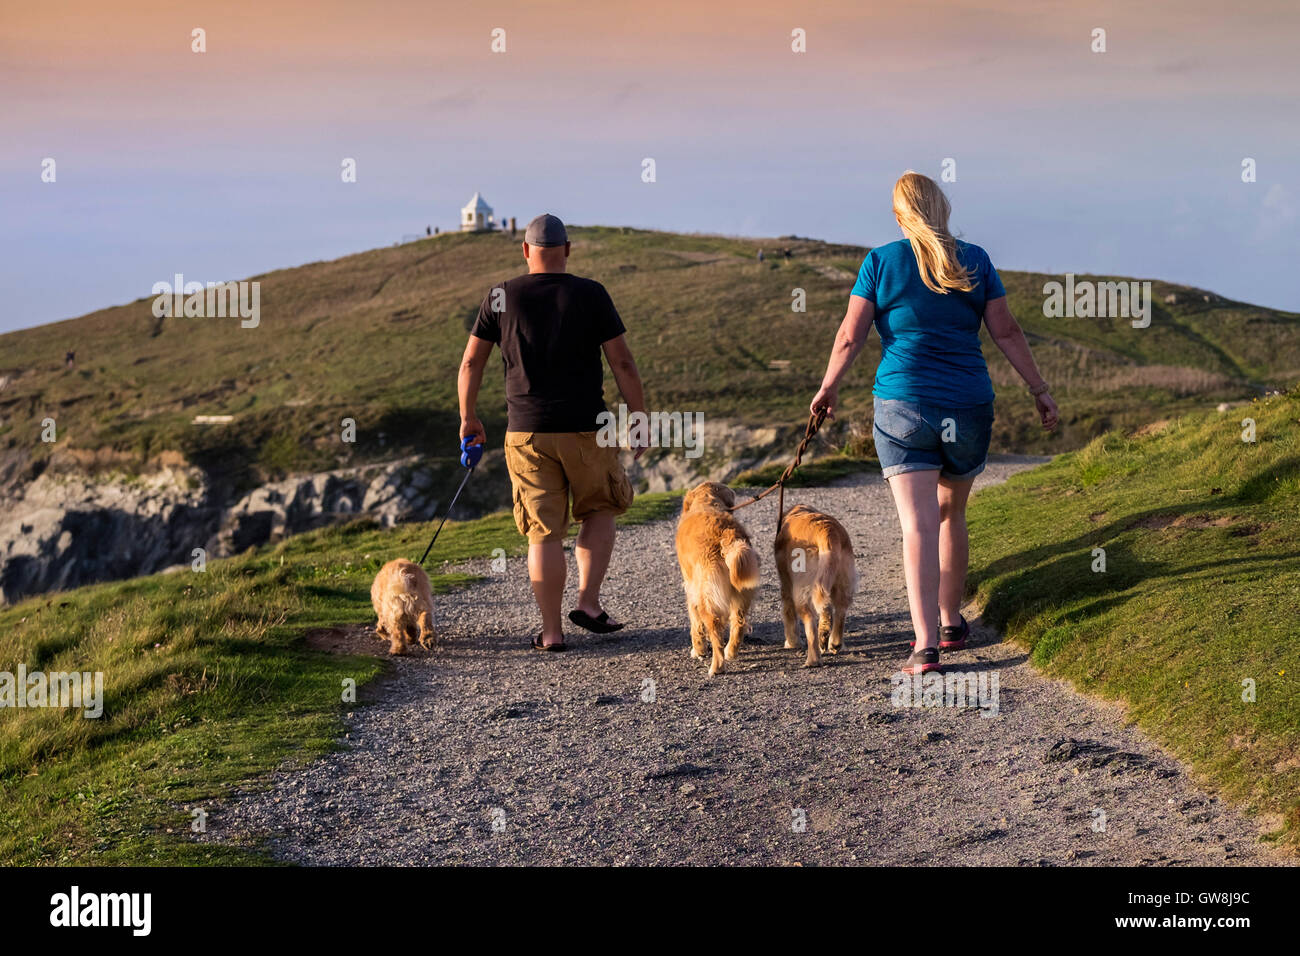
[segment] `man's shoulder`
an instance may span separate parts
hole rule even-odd
[[[497,283],[493,287],[501,286],[508,287],[513,285],[561,282],[584,291],[598,291],[602,293],[606,291],[604,286],[596,280],[566,272],[550,272],[530,273],[526,272]]]
[[[568,273],[569,279],[575,288],[579,288],[586,292],[590,292],[607,295],[608,294],[603,284],[596,280],[570,273]]]

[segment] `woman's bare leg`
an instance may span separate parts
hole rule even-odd
[[[954,480],[940,477],[938,484],[939,534],[939,577],[938,600],[942,626],[958,626],[960,619],[959,611],[964,595],[969,558],[969,550],[966,517],[966,507],[974,479]]]
[[[916,639],[916,650],[938,647],[936,615],[940,575],[939,538],[938,469],[900,473],[888,479],[899,516],[903,535],[903,559],[913,628]]]

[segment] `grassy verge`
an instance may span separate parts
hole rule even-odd
[[[1221,413],[1197,414],[1127,436],[1115,432],[977,496],[971,514],[973,584],[991,622],[1030,650],[1034,664],[1086,691],[1123,703],[1132,719],[1192,765],[1209,783],[1259,817],[1262,830],[1295,847],[1300,844],[1300,533],[1300,390]],[[1256,442],[1243,442],[1243,418],[1255,420]]]
[[[104,713],[96,720],[70,710],[0,708],[0,864],[230,864],[267,862],[254,852],[190,841],[191,814],[286,761],[308,761],[333,747],[349,704],[342,702],[344,680],[364,684],[386,668],[384,659],[324,654],[307,648],[303,632],[315,627],[365,622],[371,618],[368,589],[376,569],[394,556],[420,557],[434,526],[419,523],[382,531],[369,521],[288,539],[278,546],[208,564],[206,571],[162,574],[41,597],[0,610],[0,671],[87,671],[104,673]],[[497,547],[517,556],[525,549],[508,513],[445,526],[429,565],[436,593],[463,586],[474,577],[438,570],[442,564],[488,558]],[[676,511],[676,494],[642,495],[621,521],[631,523],[664,517]]]

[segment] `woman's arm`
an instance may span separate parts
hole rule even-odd
[[[1047,384],[1040,373],[1023,332],[1010,310],[1005,296],[987,301],[984,320],[995,343],[1031,390],[1044,428],[1048,430],[1054,429],[1060,417],[1057,406],[1047,390]]]
[[[828,418],[833,418],[838,399],[839,383],[865,344],[874,320],[874,304],[863,296],[851,295],[848,308],[836,336],[826,372],[819,391],[811,402],[810,409],[814,414],[824,407]]]

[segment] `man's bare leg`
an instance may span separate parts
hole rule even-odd
[[[611,513],[599,513],[583,519],[574,550],[579,574],[579,590],[577,608],[593,617],[598,617],[603,611],[600,601],[600,592],[610,561],[615,539],[615,515]],[[611,617],[608,623],[615,624],[620,623]]]
[[[533,592],[542,617],[542,642],[548,645],[560,643],[564,640],[561,611],[567,571],[567,566],[562,541],[530,541],[528,555],[528,569]]]

